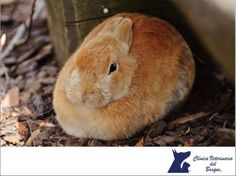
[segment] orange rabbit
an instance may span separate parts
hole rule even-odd
[[[91,31],[77,50],[69,59],[62,69],[57,80],[54,92],[54,98],[53,102],[56,115],[58,121],[66,133],[79,137],[109,140],[127,138],[148,125],[166,116],[167,113],[178,105],[183,101],[190,91],[194,81],[195,71],[195,66],[191,51],[186,43],[179,33],[168,23],[157,18],[147,16],[135,13],[121,13],[106,20],[100,24]]]

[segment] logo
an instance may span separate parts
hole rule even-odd
[[[188,167],[189,169],[190,165],[190,164],[184,161],[185,159],[189,157],[191,153],[190,151],[186,152],[176,152],[176,150],[171,150],[173,151],[174,159],[174,160],[168,172],[169,173],[189,173]]]

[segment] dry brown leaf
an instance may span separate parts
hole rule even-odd
[[[32,138],[30,137],[25,144],[27,146],[32,146]]]
[[[42,140],[47,140],[50,136],[50,135],[47,130],[42,131],[39,135],[39,138]]]
[[[17,117],[21,115],[20,112],[13,112],[11,113],[12,117]]]
[[[51,128],[56,126],[52,123],[48,122],[41,122],[39,126],[40,127],[46,127]]]
[[[7,65],[12,65],[16,63],[16,58],[14,57],[9,57],[4,59],[4,63]],[[8,20],[10,20],[9,16],[8,15]]]
[[[205,112],[201,112],[199,113],[198,113],[190,115],[185,116],[181,118],[179,118],[175,120],[170,122],[167,126],[168,129],[172,129],[176,126],[184,124],[188,122],[194,121],[195,120],[199,120],[206,117],[206,116],[210,114]]]
[[[14,87],[10,89],[7,93],[5,97],[1,103],[1,108],[13,107],[19,105],[19,100],[20,100],[19,96],[20,96],[19,88],[18,87]]]
[[[39,136],[41,131],[42,130],[38,129],[34,131],[33,131],[30,137],[27,141],[25,145],[28,146],[34,145],[32,146],[34,146],[43,144],[42,143],[42,141]]]
[[[2,125],[0,129],[1,131],[1,136],[16,135],[18,135],[18,131],[14,125],[12,124],[8,124],[10,125],[3,126]]]
[[[13,144],[15,144],[20,143],[20,142],[22,139],[23,138],[19,135],[11,135],[9,136],[4,136],[3,138],[4,140]]]
[[[0,146],[4,146],[6,144],[6,140],[5,142],[1,137],[0,140]]]
[[[48,77],[48,72],[44,70],[42,70],[37,74],[37,78],[42,79],[46,77],[47,75]]]
[[[3,110],[5,111],[1,111],[1,120],[6,119],[13,117],[17,117],[21,115],[21,113],[16,111],[14,110],[16,109],[12,109],[11,108],[7,109]]]
[[[34,139],[38,138],[39,135],[41,130],[39,129],[35,130],[33,133],[32,131],[31,137]]]
[[[195,142],[193,138],[188,139],[186,142],[185,140],[184,146],[192,146],[196,143]]]
[[[27,80],[25,84],[25,88],[30,92],[28,93],[34,93],[38,91],[41,87],[41,85],[37,80],[36,82],[35,77],[32,77],[28,79]]]
[[[57,72],[58,68],[54,66],[46,65],[42,67],[42,71],[46,71],[49,75],[54,76]]]
[[[21,110],[21,114],[27,116],[32,116],[33,114],[29,108],[27,107],[23,107]]]
[[[16,127],[20,135],[22,135],[24,138],[27,131],[27,129],[24,124],[25,123],[19,122],[16,124]]]
[[[54,84],[56,80],[56,78],[52,77],[47,77],[49,78],[45,78],[39,79],[39,82],[45,85],[47,85]]]
[[[17,74],[25,74],[34,70],[35,70],[38,65],[38,63],[33,60],[29,59],[31,60],[27,60],[19,64],[16,71]]]
[[[161,146],[166,146],[166,145],[174,142],[178,140],[176,137],[169,136],[163,135],[164,136],[159,136],[153,139],[153,142]]]
[[[26,104],[29,103],[30,97],[31,97],[31,93],[27,92],[22,92],[21,94],[20,101],[22,104]]]
[[[52,46],[53,45],[49,44],[45,46],[39,51],[40,52],[29,60],[35,61],[39,61],[47,57],[51,54],[52,54]]]
[[[1,119],[0,120],[3,121],[3,120],[11,117],[12,115],[12,113],[10,112],[2,112],[1,110]]]
[[[134,145],[137,146],[144,146],[144,137],[143,137]]]

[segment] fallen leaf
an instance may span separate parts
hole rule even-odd
[[[43,78],[38,81],[41,83],[47,85],[54,84],[56,80],[57,79],[53,77],[49,77],[47,78]]]
[[[32,138],[35,139],[39,136],[41,130],[40,129],[36,129],[38,130],[33,131],[31,135]]]
[[[0,140],[0,146],[4,146],[6,144],[6,140],[5,142],[1,137]]]
[[[161,146],[166,146],[166,145],[174,142],[178,140],[176,137],[169,136],[163,135],[164,136],[159,136],[153,139],[153,142]]]
[[[35,109],[36,114],[34,115],[37,117],[42,114],[43,114],[44,110],[44,107],[42,95],[41,95],[37,93],[35,93],[32,98],[31,101],[31,102]]]
[[[137,146],[144,146],[144,137],[143,137],[134,145]]]
[[[1,128],[1,136],[2,136],[5,135],[3,136],[12,135],[16,135],[17,134],[18,136],[18,131],[14,125],[15,124],[10,125],[12,124],[5,126],[1,126],[0,130]]]
[[[17,117],[21,115],[21,113],[19,112],[12,112],[12,117]]]
[[[38,65],[38,63],[33,60],[27,60],[23,62],[18,65],[16,73],[19,74],[26,74],[28,72],[35,70]]]
[[[39,79],[42,79],[46,77],[47,75],[48,77],[48,75],[47,71],[43,70],[41,70],[37,75],[38,80]]]
[[[41,122],[39,126],[40,127],[46,127],[51,128],[56,126],[52,123],[48,122]]]
[[[26,104],[29,103],[29,102],[31,95],[29,92],[22,92],[20,99],[20,101],[22,104]]]
[[[4,136],[3,138],[4,140],[13,144],[15,144],[20,143],[20,142],[22,139],[23,138],[19,135],[11,135],[9,136]]]
[[[16,124],[16,127],[20,135],[22,135],[22,139],[23,138],[25,137],[27,132],[27,129],[24,124],[25,123],[19,122]]]
[[[52,53],[52,44],[47,44],[49,45],[44,46],[39,52],[36,56],[32,57],[31,60],[38,61],[39,61],[51,55]]]
[[[184,146],[193,146],[194,144],[194,139],[192,138],[188,139],[184,144]]]
[[[34,77],[32,77],[32,78],[27,80],[26,83],[26,88],[28,89],[29,93],[34,93],[38,91],[41,87],[41,85],[37,80],[36,82]]]
[[[42,38],[39,38],[34,41],[36,43],[33,43],[31,49],[28,51],[24,52],[21,56],[17,58],[17,62],[20,63],[21,63],[26,60],[33,56],[44,46],[45,46],[46,43],[48,43],[48,39],[44,38],[43,37],[43,41]]]
[[[39,135],[40,135],[41,130],[39,129],[38,129],[33,132],[32,133],[30,139],[28,139],[28,141],[26,143],[28,146],[30,143],[33,144],[33,146],[41,145],[42,143],[42,141]]]
[[[25,81],[23,75],[19,75],[15,78],[11,78],[9,81],[10,87],[17,87],[21,90],[23,90],[25,86]]]
[[[4,72],[9,72],[9,68],[5,67],[3,70],[1,67],[0,72],[0,77],[1,77],[6,73]]]
[[[32,116],[33,114],[29,108],[25,106],[25,108],[24,106],[21,110],[21,114],[27,116]]]
[[[12,115],[12,113],[10,112],[5,112],[1,111],[1,117],[0,121],[4,121],[3,120],[11,117]]]
[[[81,146],[104,146],[104,144],[101,140],[93,139],[86,139],[88,140],[84,139],[80,139],[79,144],[80,142]],[[78,144],[74,144],[75,147],[76,145],[79,146]]]
[[[39,134],[39,138],[42,140],[45,140],[49,138],[50,137],[50,133],[49,135],[48,131],[45,130],[43,131]]]
[[[19,89],[18,87],[14,87],[10,89],[7,93],[5,97],[1,103],[1,108],[13,107],[19,105],[19,99],[20,101],[19,96],[20,94]]]
[[[12,65],[16,63],[16,58],[14,57],[9,57],[4,59],[4,63],[7,65]]]
[[[52,76],[54,76],[57,72],[58,68],[54,66],[46,65],[42,67],[42,71],[45,71]]]
[[[32,138],[30,137],[25,144],[27,146],[32,146]]]
[[[206,117],[206,116],[210,114],[205,112],[201,112],[199,113],[198,113],[190,115],[185,116],[181,118],[179,118],[173,121],[169,122],[169,124],[167,126],[168,129],[170,130],[179,125],[185,124],[185,123],[193,121],[202,119]]]

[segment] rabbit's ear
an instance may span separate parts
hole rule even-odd
[[[133,35],[132,30],[132,26],[133,24],[131,19],[127,18],[119,17],[115,17],[107,23],[99,33],[99,35],[102,35],[108,33],[112,34],[112,35],[120,41],[126,44],[127,44],[127,53],[129,50],[130,46],[132,42],[132,37]]]
[[[109,33],[113,33],[117,27],[121,22],[124,18],[122,17],[116,17],[112,19],[103,27],[103,28],[100,32],[99,34]]]
[[[132,24],[133,26],[132,20],[128,18],[124,18],[118,25],[115,30],[114,32],[114,36],[119,40],[122,42],[123,42],[128,45],[128,47],[129,49],[132,42],[133,33],[132,32]]]

